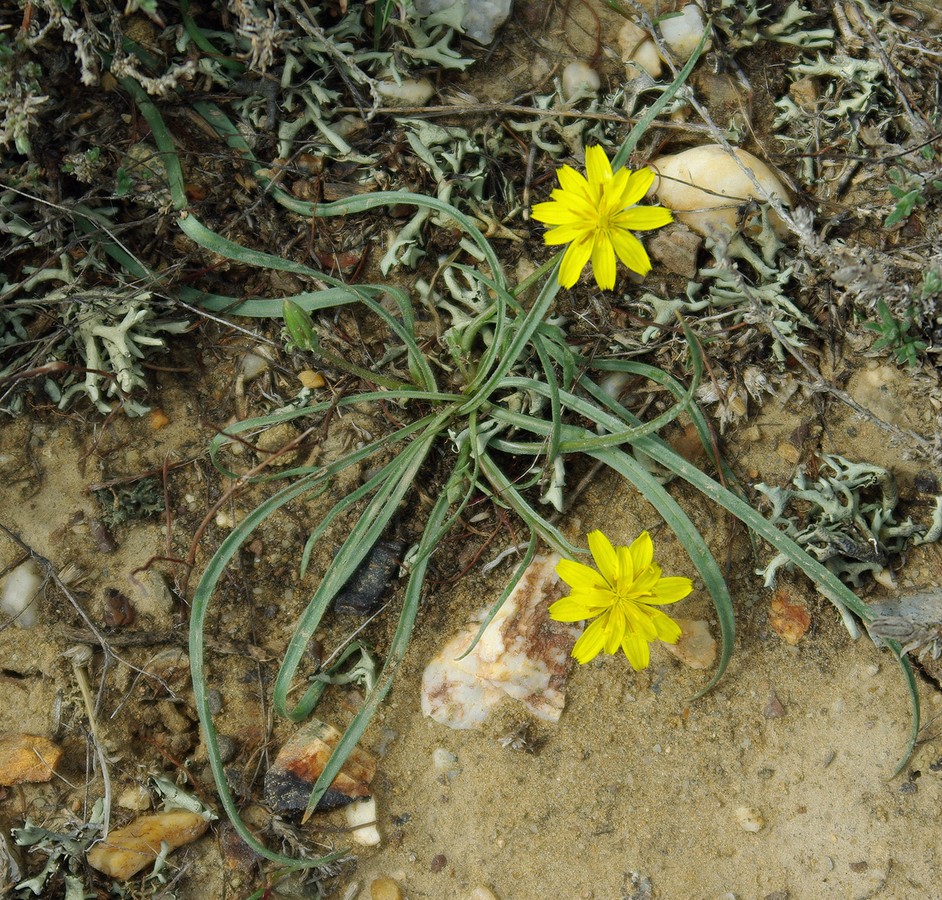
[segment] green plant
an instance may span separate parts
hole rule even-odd
[[[932,178],[924,178],[900,167],[896,167],[889,171],[889,177],[892,183],[888,188],[889,192],[896,201],[894,209],[887,217],[884,222],[884,227],[889,228],[909,218],[917,207],[924,206],[929,202],[926,194],[927,186],[931,186],[936,191],[942,190],[942,179]]]
[[[309,536],[300,555],[300,569],[306,572],[314,549],[343,514],[356,518],[296,625],[275,681],[273,703],[277,715],[299,721],[311,714],[324,686],[319,680],[296,696],[292,690],[307,649],[331,602],[385,530],[422,472],[437,458],[441,485],[405,563],[408,574],[397,627],[375,680],[311,792],[308,814],[331,784],[389,690],[406,650],[419,611],[431,558],[474,495],[483,494],[518,515],[530,535],[514,579],[480,627],[482,632],[535,554],[540,540],[569,557],[580,553],[535,502],[534,493],[560,507],[568,460],[579,453],[604,464],[636,488],[657,509],[685,546],[716,607],[722,643],[718,669],[697,696],[709,690],[723,674],[732,652],[735,630],[733,606],[720,568],[685,511],[635,454],[649,458],[733,514],[809,576],[826,596],[868,622],[873,614],[842,582],[733,492],[682,458],[657,433],[683,412],[690,416],[707,448],[712,445],[706,422],[692,400],[703,364],[698,344],[688,331],[692,379],[686,388],[662,370],[636,361],[580,354],[551,315],[559,288],[557,256],[517,286],[511,285],[491,244],[471,218],[441,199],[402,191],[363,194],[332,203],[308,204],[280,189],[221,110],[205,102],[195,107],[223,139],[240,151],[269,195],[288,209],[310,217],[346,216],[402,204],[435,212],[462,234],[462,247],[477,263],[446,262],[441,280],[461,278],[469,286],[441,305],[451,316],[451,327],[443,336],[444,358],[426,354],[416,338],[413,298],[396,285],[345,284],[303,264],[245,247],[208,230],[187,202],[182,168],[170,133],[153,103],[132,79],[122,79],[148,124],[166,169],[169,190],[181,230],[198,245],[237,263],[314,278],[326,287],[287,298],[243,300],[180,287],[177,294],[206,308],[255,317],[283,317],[291,341],[378,386],[307,406],[305,396],[272,414],[239,422],[212,442],[209,455],[219,471],[234,479],[282,485],[235,526],[208,562],[192,598],[189,649],[195,701],[219,797],[236,831],[257,853],[288,868],[320,866],[341,854],[297,860],[266,848],[242,821],[224,769],[209,703],[204,637],[211,600],[228,565],[261,524],[293,500],[326,491],[338,475],[368,459],[373,467],[367,480],[334,503]],[[301,419],[322,423],[338,409],[380,403],[397,413],[400,425],[328,464],[242,476],[226,467],[222,451],[242,434]],[[324,351],[312,312],[332,309],[354,303],[386,331],[392,365],[370,373]],[[671,395],[675,403],[651,421],[643,422],[602,388],[602,379],[613,371],[649,380]],[[613,167],[623,166],[640,137],[687,79],[703,47],[699,49],[633,129],[613,159]],[[895,642],[888,643],[907,679],[913,710],[912,748],[918,728],[919,710],[911,666]],[[105,250],[139,277],[155,277],[113,242]]]
[[[899,320],[894,316],[885,301],[881,299],[877,304],[877,311],[881,321],[864,323],[864,329],[880,334],[880,338],[873,343],[872,350],[891,349],[898,363],[915,367],[918,363],[918,355],[927,348],[928,344],[909,333],[914,324],[915,312],[912,307],[908,308]]]

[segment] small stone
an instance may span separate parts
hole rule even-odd
[[[125,589],[140,614],[161,618],[172,615],[175,605],[175,599],[163,574],[153,567],[128,575],[125,584]]]
[[[152,800],[148,791],[142,785],[136,785],[126,789],[119,794],[116,801],[119,807],[137,812],[143,812],[151,807]]]
[[[149,419],[151,429],[154,431],[160,430],[170,424],[170,420],[166,413],[160,409],[153,409],[150,414]]]
[[[713,637],[706,621],[677,618],[676,622],[681,627],[682,633],[676,644],[663,643],[662,646],[683,663],[688,666],[695,669],[706,669],[711,667],[715,662],[717,650],[717,642]]]
[[[7,786],[24,783],[46,782],[50,780],[63,752],[60,747],[45,737],[30,734],[15,733],[0,735],[0,785]]]
[[[400,541],[389,540],[377,542],[334,599],[334,608],[339,613],[356,614],[364,617],[373,614],[381,606],[391,580],[400,567],[406,544]]]
[[[800,449],[788,441],[781,441],[776,448],[777,455],[788,463],[793,465],[798,463],[800,459],[801,453]]]
[[[381,841],[381,836],[376,826],[377,816],[376,803],[374,798],[370,798],[354,801],[345,807],[344,812],[351,838],[354,842],[363,846],[378,846]]]
[[[248,382],[265,372],[269,367],[271,361],[263,355],[252,352],[248,352],[243,357],[241,363],[241,371],[244,381]]]
[[[430,863],[430,871],[433,873],[438,873],[444,870],[447,865],[447,857],[443,854],[436,854],[432,859]]]
[[[370,885],[370,896],[371,900],[400,900],[403,896],[400,886],[394,879],[388,876],[382,876],[372,881]]]
[[[266,801],[273,810],[280,813],[305,810],[313,787],[342,735],[338,730],[313,718],[301,728],[281,749],[265,778],[264,791]],[[356,747],[319,803],[317,809],[331,809],[348,804],[357,799],[369,796],[369,785],[376,772],[376,759],[364,750]]]
[[[691,279],[695,276],[698,270],[698,258],[703,242],[703,237],[684,226],[678,224],[659,231],[646,242],[651,256],[672,273]]]
[[[656,46],[647,32],[632,21],[626,20],[619,32],[618,41],[622,58],[630,73],[639,69],[656,79],[662,74],[662,63]]]
[[[585,62],[577,60],[570,63],[564,68],[561,79],[562,96],[567,100],[573,100],[596,94],[601,86],[600,78],[597,72]]]
[[[151,866],[161,852],[164,842],[172,851],[199,838],[208,828],[209,821],[198,814],[184,810],[174,810],[158,814],[139,817],[123,828],[112,830],[105,841],[97,844],[87,853],[87,860],[90,866],[117,880],[126,880],[146,867]]]
[[[690,3],[681,8],[679,15],[664,18],[659,21],[659,25],[664,41],[673,53],[682,61],[686,62],[692,55],[703,36],[706,26],[702,12],[696,4]],[[704,46],[704,52],[708,51],[713,43],[708,39]]]
[[[404,78],[398,81],[377,81],[376,88],[386,105],[394,107],[418,107],[425,106],[435,93],[435,88],[429,79],[425,78],[416,79]]]
[[[469,900],[498,900],[497,896],[487,886],[479,885],[473,888],[470,894]]]
[[[772,628],[788,645],[793,646],[804,636],[810,626],[811,620],[811,615],[804,603],[794,597],[788,587],[783,586],[776,590],[770,604],[769,621]]]
[[[326,382],[325,378],[321,373],[311,370],[303,370],[298,373],[298,378],[304,388],[313,389],[317,389],[325,386]]]
[[[741,828],[745,831],[752,833],[757,833],[765,827],[765,821],[763,816],[759,810],[753,807],[743,806],[738,806],[735,812],[736,819]]]
[[[785,709],[774,691],[770,693],[768,702],[763,712],[765,718],[770,719],[781,718],[785,716]]]
[[[751,443],[757,443],[761,440],[763,436],[761,428],[756,424],[745,429],[742,433],[743,439]]]
[[[9,617],[18,627],[26,629],[33,627],[38,622],[40,604],[38,595],[43,582],[41,570],[34,560],[28,559],[8,573],[4,582],[3,592],[0,598],[0,611],[5,617]]]

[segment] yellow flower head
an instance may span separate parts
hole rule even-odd
[[[637,206],[653,182],[654,172],[648,167],[634,172],[624,167],[614,174],[604,150],[598,146],[590,146],[585,153],[587,178],[566,164],[556,172],[561,187],[552,191],[552,201],[536,204],[530,213],[535,220],[551,226],[543,236],[547,245],[568,244],[559,272],[559,282],[565,288],[573,287],[591,257],[593,274],[600,288],[606,290],[614,288],[616,271],[615,255],[630,269],[644,276],[651,270],[651,263],[643,245],[631,232],[658,228],[672,222],[671,211],[659,206]]]
[[[572,653],[579,663],[587,663],[601,652],[612,654],[622,649],[635,670],[647,668],[650,660],[649,643],[655,640],[676,643],[682,630],[671,618],[655,607],[676,602],[687,596],[694,589],[691,580],[684,577],[662,577],[660,567],[653,562],[653,543],[646,530],[628,547],[615,548],[600,530],[588,534],[588,544],[599,571],[574,561],[561,560],[556,567],[557,574],[572,589],[570,594],[549,606],[550,617],[563,623],[593,619],[574,646]]]

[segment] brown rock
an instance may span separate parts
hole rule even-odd
[[[717,643],[710,632],[708,624],[703,620],[692,620],[681,618],[674,618],[683,631],[676,644],[663,643],[662,646],[687,666],[697,669],[705,669],[711,667],[715,662],[717,651]]]
[[[802,601],[791,596],[791,591],[785,587],[777,589],[771,601],[769,619],[772,629],[789,645],[796,645],[807,631],[811,622],[811,615],[807,608]]]
[[[670,272],[692,280],[698,270],[698,257],[704,238],[682,225],[676,225],[660,231],[646,242],[652,257],[660,263]]]
[[[267,804],[274,810],[281,813],[305,810],[313,787],[342,735],[336,728],[317,720],[310,720],[280,750],[272,767],[266,775],[264,791]],[[356,747],[317,806],[319,810],[336,808],[370,795],[369,785],[376,772],[376,758],[367,752]]]
[[[127,880],[142,869],[152,864],[161,851],[161,844],[165,842],[172,851],[197,839],[205,832],[208,826],[208,820],[193,812],[182,810],[174,810],[158,814],[139,817],[123,828],[112,830],[106,840],[94,846],[87,854],[87,861],[92,867],[117,880]]]
[[[14,733],[0,735],[0,785],[7,786],[27,782],[45,782],[50,780],[63,752],[61,748],[47,738],[35,735]]]

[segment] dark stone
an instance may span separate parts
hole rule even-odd
[[[400,565],[406,545],[403,541],[382,540],[377,542],[367,556],[335,598],[334,603],[336,612],[366,616],[371,615],[382,605],[383,597],[392,578]]]

